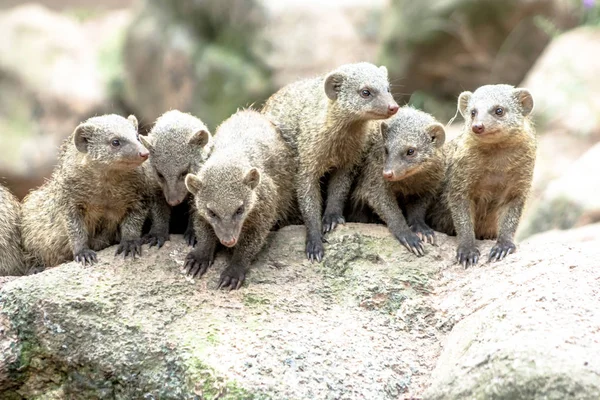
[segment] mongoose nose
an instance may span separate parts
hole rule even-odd
[[[388,114],[391,116],[395,114],[399,109],[399,106],[396,104],[392,104],[388,105]]]
[[[384,179],[389,180],[391,180],[393,177],[393,171],[389,170],[385,170],[384,169],[383,174]]]
[[[182,201],[178,199],[171,199],[166,202],[172,207],[179,205]]]
[[[227,247],[233,247],[237,242],[236,238],[232,238],[232,239],[228,241],[224,240],[221,240],[221,243]]]
[[[150,153],[146,150],[147,151],[141,151],[138,153],[141,158],[146,159],[148,158],[149,154]]]
[[[480,134],[484,132],[485,128],[483,124],[481,123],[476,123],[472,125],[472,131],[476,134]]]

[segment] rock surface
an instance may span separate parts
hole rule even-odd
[[[100,264],[86,268],[72,262],[33,276],[7,280],[0,290],[0,392],[8,398],[99,399],[272,398],[390,399],[423,395],[444,343],[444,354],[437,368],[429,396],[436,399],[437,393],[464,393],[469,383],[486,385],[474,377],[462,380],[466,363],[491,352],[489,366],[502,353],[519,360],[534,358],[536,363],[546,366],[572,352],[573,360],[548,367],[534,382],[551,382],[556,376],[567,387],[578,385],[592,396],[596,387],[587,380],[593,372],[599,373],[597,362],[588,356],[599,353],[598,292],[594,285],[600,278],[598,243],[560,245],[539,243],[524,244],[502,263],[483,264],[466,271],[453,263],[456,240],[439,234],[437,247],[427,246],[427,256],[418,259],[403,249],[389,234],[385,226],[348,224],[329,237],[325,263],[311,265],[304,257],[304,229],[294,225],[272,234],[267,249],[261,253],[243,288],[230,293],[214,290],[227,255],[221,254],[205,278],[192,281],[180,272],[187,249],[180,237],[173,237],[162,250],[151,249],[135,261],[112,258],[113,248],[100,253]],[[530,339],[540,334],[543,352],[525,352],[506,345],[504,328],[518,331],[517,324],[525,324],[521,338]],[[459,351],[469,339],[474,350],[461,359]],[[502,370],[499,379],[512,380],[512,371]],[[468,326],[476,327],[479,336],[470,339]],[[494,243],[481,242],[483,255]],[[530,399],[546,398],[540,390]],[[554,338],[548,331],[550,325],[558,332]],[[437,382],[449,382],[442,390]],[[570,292],[563,293],[563,281]],[[578,365],[586,359],[588,366]],[[573,287],[579,281],[580,291]]]

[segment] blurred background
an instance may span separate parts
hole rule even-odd
[[[279,87],[296,79],[324,73],[341,64],[364,60],[388,66],[396,100],[429,111],[445,124],[455,113],[458,93],[489,83],[506,83],[528,87],[536,100],[535,115],[540,143],[533,192],[519,234],[521,238],[553,228],[564,229],[600,221],[600,103],[600,2],[593,0],[319,0],[103,0],[47,0],[29,3],[21,0],[0,0],[0,180],[21,198],[51,174],[60,142],[84,119],[101,113],[136,114],[143,130],[148,130],[159,115],[172,108],[190,112],[202,118],[212,130],[239,107],[259,105]],[[449,129],[451,136],[457,133],[463,120],[459,117]]]

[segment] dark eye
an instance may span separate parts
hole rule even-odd
[[[385,146],[384,151],[385,156],[388,156],[389,152],[389,149],[386,147]]]
[[[190,171],[186,170],[184,171],[180,174],[180,178],[185,178],[189,172]]]
[[[504,109],[502,107],[498,107],[497,109],[496,107],[495,114],[498,116],[503,116],[504,114]]]
[[[391,89],[388,85],[387,90],[387,92],[390,93],[391,91]]]
[[[119,147],[121,143],[120,142],[118,139],[113,139],[111,143],[112,146],[115,147]]]
[[[409,149],[408,149],[406,154],[409,156],[410,156],[414,155],[415,151],[415,150],[411,148]]]
[[[160,180],[164,181],[165,179],[162,173],[161,173],[157,171],[157,175]]]
[[[473,109],[471,112],[471,116],[474,117],[477,115],[477,110]]]
[[[239,207],[236,211],[235,215],[238,216],[242,215],[244,212],[244,207],[243,205]]]
[[[217,217],[215,213],[212,210],[208,209],[207,210],[207,214],[209,217],[210,218],[215,218]]]
[[[367,97],[371,96],[371,92],[369,90],[365,89],[361,90],[361,96],[364,98],[369,98]]]
[[[139,142],[140,141],[139,137],[140,137],[139,133],[137,135],[136,133],[136,138]]]

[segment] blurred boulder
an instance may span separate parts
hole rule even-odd
[[[143,2],[127,34],[124,53],[125,72],[124,97],[126,104],[134,110],[146,127],[165,111],[175,108],[198,115],[213,129],[221,121],[240,108],[265,100],[272,90],[268,69],[262,60],[265,43],[259,32],[265,21],[265,13],[259,2],[254,0],[237,0],[232,2],[189,0],[170,2],[148,0]]]
[[[388,65],[392,79],[397,79],[407,97],[412,94],[411,102],[443,119],[448,118],[454,114],[458,94],[464,90],[473,90],[482,85],[493,83],[506,83],[516,85],[521,82],[551,38],[541,27],[550,24],[555,30],[573,27],[578,21],[578,11],[580,7],[577,3],[558,0],[511,0],[507,1],[437,0],[414,1],[406,0],[392,0],[389,12],[385,13],[381,62]]]
[[[3,146],[0,162],[0,178],[21,198],[29,189],[42,183],[44,178],[50,174],[55,163],[57,149],[61,141],[72,132],[77,123],[98,113],[107,112],[118,112],[110,102],[106,76],[102,67],[103,58],[100,54],[108,40],[127,24],[128,16],[123,12],[110,12],[94,23],[78,21],[75,17],[51,11],[39,5],[30,4],[17,7],[0,13],[0,116],[0,128]]]
[[[589,138],[596,141],[600,140],[600,81],[597,76],[600,69],[600,27],[590,27],[578,28],[561,35],[552,41],[528,74],[521,86],[531,89],[536,101],[534,113],[539,127],[546,130],[557,131],[583,138]]]

